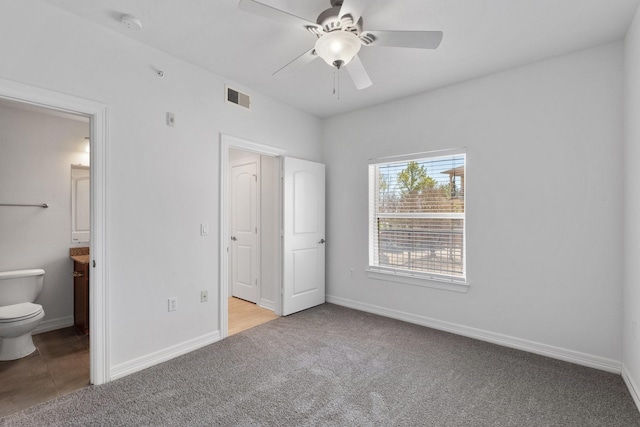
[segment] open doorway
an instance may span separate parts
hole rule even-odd
[[[228,329],[229,335],[248,329],[276,318],[275,309],[279,278],[280,205],[279,162],[277,157],[243,149],[231,147],[228,150],[228,226],[229,234]]]
[[[258,154],[261,159],[270,158],[277,167],[268,167],[274,174],[270,178],[275,184],[270,191],[261,191],[260,205],[264,206],[264,197],[268,194],[274,197],[270,222],[273,232],[266,245],[262,233],[251,227],[252,213],[244,210],[246,229],[259,235],[257,259],[264,263],[265,257],[272,256],[268,262],[275,285],[275,299],[273,307],[275,315],[288,315],[324,303],[325,297],[325,166],[320,163],[285,156],[283,151],[222,134],[220,161],[220,310],[220,337],[225,338],[228,334],[228,296],[233,295],[232,258],[233,254],[232,245],[238,241],[238,236],[232,233],[231,216],[233,200],[231,196],[231,159],[235,156],[235,150],[246,152],[251,156]],[[259,293],[273,288],[260,287],[261,280],[252,281],[252,275],[243,270],[243,282],[257,284]],[[253,168],[243,170],[246,180],[247,194],[251,194]],[[260,167],[264,182],[264,161]],[[244,202],[245,208],[255,202]],[[245,253],[251,255],[251,250],[245,248]],[[241,266],[252,262],[250,258]],[[251,161],[237,162],[245,165]],[[259,222],[264,225],[263,217]],[[260,208],[261,215],[265,208]]]
[[[3,237],[0,241],[0,271],[14,271],[39,269],[43,271],[41,291],[32,293],[27,299],[18,299],[13,302],[33,303],[42,308],[44,318],[31,329],[35,351],[26,349],[0,362],[1,371],[0,394],[7,397],[0,402],[0,416],[82,388],[90,384],[90,349],[88,332],[78,328],[73,306],[81,303],[88,309],[88,299],[80,301],[74,295],[74,282],[78,281],[75,264],[81,263],[86,271],[83,293],[88,297],[88,272],[90,236],[90,158],[89,148],[90,119],[83,115],[73,114],[11,100],[0,100],[0,126],[2,137],[0,152],[0,233]],[[12,302],[2,297],[4,289],[0,288],[0,307]],[[87,256],[74,262],[72,257],[81,252]]]
[[[84,146],[89,145],[90,153],[86,153],[90,160],[90,253],[87,260],[87,265],[91,272],[89,303],[91,334],[89,338],[90,354],[89,366],[90,376],[89,383],[98,385],[110,381],[108,353],[108,328],[107,295],[108,287],[106,276],[108,261],[106,212],[108,207],[107,192],[107,158],[106,154],[107,128],[107,106],[101,103],[11,81],[0,79],[0,101],[21,103],[26,108],[45,108],[53,114],[81,117],[89,124],[89,134],[82,137]],[[73,314],[64,321],[73,324]],[[41,139],[43,144],[49,139],[44,135]],[[65,169],[70,175],[70,165],[66,165]],[[68,248],[65,261],[70,261]],[[70,203],[65,206],[66,211],[71,209]],[[66,187],[71,188],[70,177]],[[40,212],[49,212],[47,207]]]
[[[265,318],[270,320],[280,315],[281,305],[280,293],[281,273],[281,201],[280,160],[285,151],[221,134],[220,183],[220,222],[221,283],[220,290],[220,331],[222,339],[238,329],[238,322],[250,325]],[[232,331],[229,324],[231,316],[236,324]],[[245,313],[238,318],[238,310]],[[230,306],[235,312],[230,316]],[[246,234],[240,237],[238,230]],[[253,270],[247,271],[246,264]]]

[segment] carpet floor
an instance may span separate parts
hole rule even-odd
[[[640,415],[620,376],[403,322],[328,304],[269,322],[188,354],[104,385],[86,388],[0,420],[1,426],[148,426],[168,425],[177,426],[296,426],[300,425],[379,426],[640,426]]]

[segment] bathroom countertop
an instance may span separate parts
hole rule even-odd
[[[89,264],[90,260],[89,261],[90,255],[90,247],[74,247],[70,249],[69,255],[71,259],[78,262],[82,264]]]
[[[71,259],[82,264],[89,264],[90,260],[90,255],[88,254],[86,255],[73,255],[72,254]]]
[[[70,256],[90,255],[90,247],[86,246],[88,247],[74,247],[70,248],[69,253]]]

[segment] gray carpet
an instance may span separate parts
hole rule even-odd
[[[93,386],[0,420],[2,426],[89,426],[93,425],[124,426],[166,425],[279,426],[312,425],[368,426],[640,426],[640,415],[620,376],[333,305],[327,304],[273,321],[165,363],[102,386]]]

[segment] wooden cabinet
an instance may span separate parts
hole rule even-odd
[[[74,260],[74,270],[73,274],[74,286],[74,324],[78,331],[84,334],[88,334],[89,332],[89,264]]]

